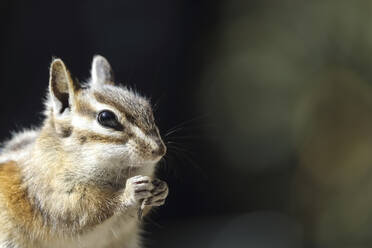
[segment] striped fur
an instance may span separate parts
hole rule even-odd
[[[45,118],[42,127],[14,135],[12,139],[4,144],[0,157],[0,247],[29,248],[60,247],[140,247],[140,222],[136,219],[138,208],[123,203],[127,202],[127,179],[139,175],[153,177],[155,166],[166,150],[155,124],[150,104],[147,100],[136,93],[124,87],[114,85],[111,68],[103,57],[95,56],[92,67],[92,79],[82,86],[72,80],[63,62],[57,59],[52,62],[50,74],[49,93],[45,105]],[[124,130],[114,130],[100,125],[97,121],[97,114],[103,110],[113,111]]]

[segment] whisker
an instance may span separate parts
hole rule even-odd
[[[162,94],[156,101],[153,105],[152,110],[153,108],[153,112],[156,112],[158,109],[160,102],[165,95],[167,93],[162,93]]]
[[[191,162],[191,163],[195,168],[200,169],[201,169],[199,165],[197,165],[197,164],[193,158],[193,156],[194,154],[189,150],[183,147],[182,146],[181,148],[179,144],[178,146],[174,144],[168,148],[170,153],[174,153],[176,155],[180,155],[189,162]]]
[[[198,132],[202,131],[205,127],[209,127],[206,125],[201,125],[199,126],[187,126],[179,127],[177,128],[167,132],[164,136],[164,138],[173,137],[169,135],[171,135],[175,133],[182,131],[186,133],[184,134],[194,132]]]
[[[165,137],[170,135],[171,134],[175,132],[175,130],[177,130],[181,129],[185,127],[185,125],[189,124],[198,120],[207,118],[207,116],[205,115],[203,116],[198,116],[193,118],[189,120],[184,121],[180,123],[169,129],[169,130],[165,135]]]
[[[191,136],[174,136],[168,137],[166,141],[173,141],[182,140],[180,141],[185,140],[200,140],[204,138],[200,136],[193,136],[189,135]]]
[[[183,129],[182,127],[179,127],[175,129],[166,133],[164,136],[165,138],[174,133],[179,131]]]
[[[177,179],[178,179],[178,172],[175,167],[176,166],[169,166],[168,164],[177,165],[179,164],[173,161],[177,161],[178,159],[179,158],[175,157],[172,151],[168,151],[170,152],[165,155],[165,159],[166,157],[168,161],[167,163],[167,166],[163,167],[165,174],[166,174],[172,178]],[[170,160],[172,161],[169,161]]]

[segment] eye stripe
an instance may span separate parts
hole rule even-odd
[[[120,144],[125,144],[129,140],[129,136],[127,134],[123,134],[121,137],[115,137],[99,134],[87,131],[77,131],[76,133],[77,137],[81,144],[83,144],[89,142],[109,143]]]
[[[80,116],[74,116],[72,120],[71,125],[73,126],[74,130],[83,131],[94,133],[105,136],[117,137],[117,138],[122,136],[124,132],[115,132],[111,129],[102,127],[96,120],[95,116],[94,119],[90,118],[84,118]]]
[[[146,118],[142,118],[140,113],[132,112],[128,109],[123,106],[114,99],[105,96],[99,92],[94,92],[94,96],[99,103],[106,104],[116,109],[123,114],[130,123],[137,126],[145,132],[146,132],[146,130],[152,129],[153,123]],[[144,110],[142,115],[149,115],[151,114],[151,110]],[[138,106],[139,109],[142,106]]]

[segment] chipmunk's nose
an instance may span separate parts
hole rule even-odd
[[[155,141],[155,142],[157,146],[157,148],[152,150],[152,155],[157,157],[161,157],[165,155],[166,153],[166,147],[164,143],[160,138],[156,138]]]

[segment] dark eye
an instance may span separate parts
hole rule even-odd
[[[116,115],[112,112],[108,110],[103,110],[98,114],[97,119],[100,124],[105,127],[112,128],[117,130],[121,130],[122,128],[122,126],[117,119]]]

